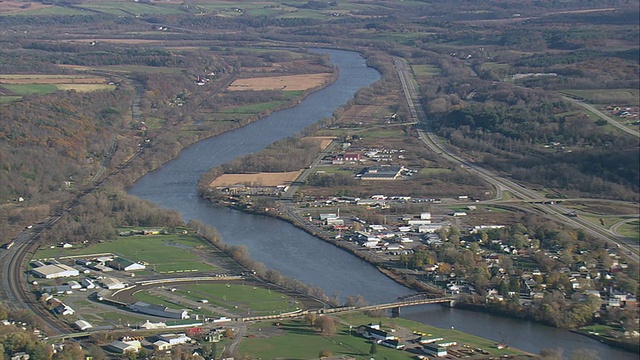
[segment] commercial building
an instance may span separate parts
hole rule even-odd
[[[38,267],[31,270],[34,275],[41,278],[51,279],[53,278],[68,277],[79,276],[79,271],[69,266],[62,264],[52,264]]]

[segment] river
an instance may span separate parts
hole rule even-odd
[[[199,177],[211,168],[243,155],[259,151],[275,141],[296,134],[306,127],[332,115],[333,111],[350,100],[358,89],[371,85],[381,77],[376,70],[366,66],[365,61],[358,53],[338,50],[316,49],[314,51],[330,55],[332,63],[340,69],[339,77],[334,83],[310,95],[295,107],[275,112],[267,117],[242,128],[199,142],[183,150],[177,158],[141,178],[129,189],[129,193],[157,204],[162,207],[178,211],[186,222],[194,218],[215,227],[227,244],[246,246],[252,258],[285,275],[322,288],[329,296],[336,295],[343,299],[347,296],[362,295],[371,304],[391,301],[412,291],[392,281],[363,260],[318,239],[288,223],[273,218],[245,213],[211,204],[198,196],[196,188]],[[437,306],[421,306],[401,310],[404,317],[447,328],[453,326],[460,330],[499,341],[504,340],[512,346],[535,353],[544,348],[564,348],[566,354],[575,349],[586,348],[597,350],[603,359],[637,359],[636,355],[612,348],[583,336],[525,321],[517,321],[489,315]]]

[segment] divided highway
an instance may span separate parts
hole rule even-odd
[[[496,199],[502,199],[503,194],[506,190],[514,197],[522,201],[545,217],[584,231],[592,236],[614,243],[633,261],[637,263],[640,259],[638,255],[638,244],[628,242],[608,229],[580,218],[567,216],[571,211],[546,198],[533,190],[528,189],[505,177],[498,174],[460,156],[444,145],[430,128],[428,120],[420,102],[413,79],[404,59],[395,58],[394,62],[403,87],[403,91],[412,117],[421,125],[418,129],[419,138],[435,153],[449,161],[477,175],[495,187]]]

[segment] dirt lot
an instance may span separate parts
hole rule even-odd
[[[330,79],[331,75],[332,74],[323,73],[319,74],[293,75],[270,77],[265,77],[241,79],[236,80],[229,86],[228,90],[234,91],[253,90],[275,90],[277,89],[294,91],[299,90],[305,90],[320,86]]]
[[[210,183],[210,187],[215,187],[228,186],[236,184],[249,184],[253,186],[274,186],[288,184],[294,181],[298,177],[302,170],[298,171],[278,173],[267,173],[245,174],[223,174]]]
[[[335,141],[335,137],[329,136],[313,136],[309,137],[306,137],[300,140],[309,141],[313,141],[318,143],[321,149],[325,149],[334,139]]]

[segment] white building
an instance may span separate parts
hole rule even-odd
[[[50,279],[54,278],[67,277],[79,276],[79,271],[69,266],[62,264],[53,264],[39,267],[32,269],[33,274],[38,277]]]
[[[189,342],[192,341],[190,340],[192,339],[184,334],[180,334],[171,333],[167,334],[162,334],[158,336],[159,341],[164,341],[168,343],[172,346]]]

